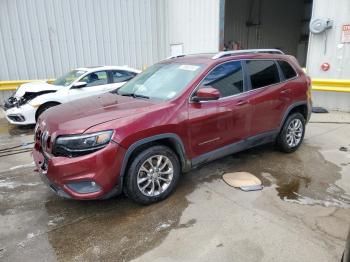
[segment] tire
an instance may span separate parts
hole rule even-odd
[[[298,113],[294,113],[290,115],[289,115],[282,128],[276,140],[276,143],[279,150],[286,153],[290,153],[295,151],[298,149],[302,142],[304,137],[305,131],[305,124],[306,122],[302,114]]]
[[[142,151],[134,157],[129,168],[125,181],[124,190],[127,196],[137,203],[146,205],[160,201],[166,198],[173,190],[176,186],[178,182],[180,174],[180,164],[177,155],[168,147],[160,145],[152,146]],[[161,159],[159,164],[159,159]]]
[[[47,103],[40,106],[37,111],[35,116],[35,120],[37,121],[39,117],[43,112],[52,107],[59,105],[59,103],[55,103],[51,102],[52,103]]]

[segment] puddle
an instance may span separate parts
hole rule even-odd
[[[165,201],[149,206],[139,206],[123,196],[103,201],[82,201],[65,200],[54,196],[44,185],[38,186],[34,184],[41,180],[32,172],[33,167],[17,165],[7,174],[11,174],[11,181],[2,175],[0,179],[0,212],[3,216],[16,217],[25,216],[30,213],[29,222],[12,222],[23,227],[11,233],[7,239],[17,238],[20,234],[23,239],[16,239],[17,243],[31,244],[37,241],[40,245],[48,244],[52,249],[57,260],[66,261],[117,260],[128,261],[138,257],[160,245],[172,229],[184,230],[195,225],[197,220],[180,221],[183,211],[191,204],[186,196],[205,183],[209,184],[213,181],[221,180],[223,173],[245,171],[256,175],[262,182],[263,186],[273,188],[281,200],[306,205],[338,206],[343,207],[350,203],[350,198],[336,183],[341,177],[341,167],[325,160],[316,148],[304,144],[297,153],[285,154],[276,151],[270,146],[261,147],[227,157],[213,162],[182,176],[174,193]],[[7,244],[5,256],[9,254],[16,254],[16,244]],[[205,195],[208,201],[211,197],[211,192],[207,190]]]
[[[196,223],[194,219],[182,224],[180,220],[182,213],[189,204],[186,195],[193,191],[195,186],[190,180],[185,177],[180,182],[175,193],[170,196],[167,200],[150,206],[141,206],[134,203],[122,196],[113,199],[101,201],[86,201],[82,202],[58,199],[54,195],[51,200],[45,203],[45,209],[50,219],[50,223],[48,233],[48,239],[56,254],[58,260],[66,261],[75,260],[83,261],[100,260],[115,260],[128,261],[141,255],[159,245],[172,229],[188,228]]]
[[[265,146],[243,152],[232,156],[234,160],[232,167],[231,172],[244,170],[253,174],[260,178],[265,186],[274,186],[279,197],[283,200],[302,204],[345,207],[350,207],[350,196],[341,188],[336,185],[336,181],[340,180],[342,168],[326,160],[319,151],[319,148],[314,147],[304,144],[298,151],[292,154],[284,154],[276,151],[270,146]]]

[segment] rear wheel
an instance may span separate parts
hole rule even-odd
[[[293,152],[298,149],[298,148],[301,144],[303,140],[305,132],[305,120],[302,114],[298,113],[294,113],[289,116],[288,117],[283,126],[279,134],[276,142],[279,149],[283,152],[284,152],[288,153]]]
[[[165,146],[153,146],[139,153],[132,161],[127,174],[125,188],[125,193],[134,201],[141,204],[150,204],[164,199],[173,191],[178,181],[180,173],[180,164],[177,155],[169,148]]]

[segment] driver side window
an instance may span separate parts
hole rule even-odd
[[[202,86],[210,86],[220,91],[221,97],[225,97],[230,96],[237,94],[242,93],[244,89],[244,79],[242,66],[240,61],[233,61],[231,62],[227,62],[223,64],[219,65],[213,70],[204,78],[202,82]]]
[[[98,86],[99,85],[104,85],[108,83],[108,80],[106,71],[97,71],[99,72],[94,72],[87,75],[79,81],[81,82],[85,82],[87,83],[86,87]]]

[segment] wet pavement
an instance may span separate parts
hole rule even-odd
[[[308,125],[305,142],[298,151],[292,154],[284,154],[274,150],[273,146],[268,145],[243,152],[215,161],[184,175],[174,193],[165,201],[149,206],[139,206],[123,196],[103,201],[86,201],[82,202],[62,199],[54,195],[40,180],[34,169],[30,153],[26,152],[31,146],[32,138],[33,127],[18,128],[7,124],[4,119],[0,119],[0,261],[127,261],[249,261],[339,261],[344,247],[345,238],[350,224],[350,125],[338,123],[312,123]],[[225,172],[248,171],[261,179],[264,187],[263,191],[245,192],[229,187],[221,178]]]

